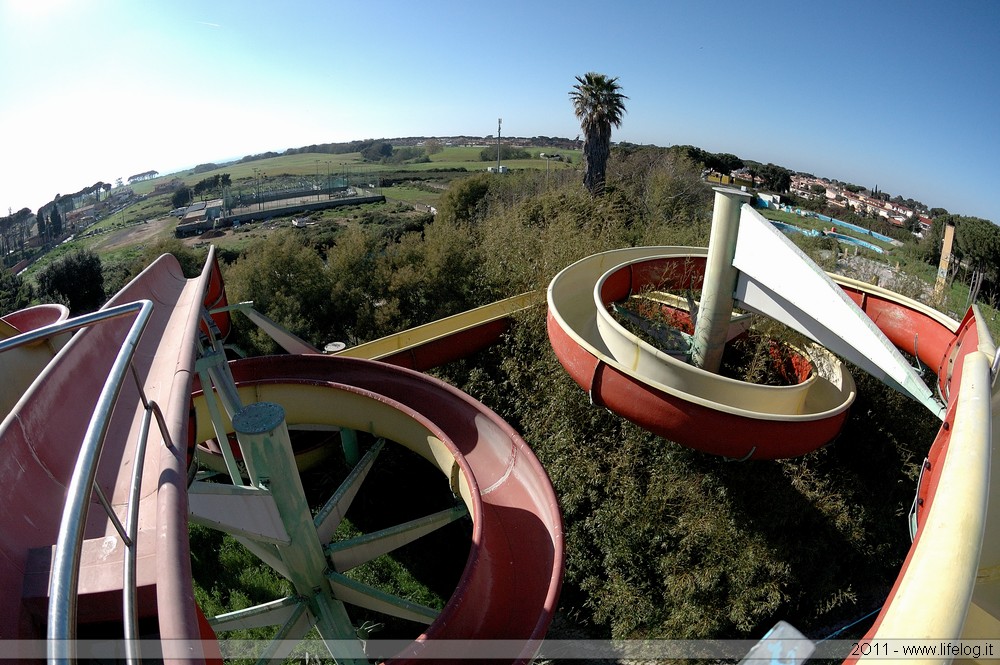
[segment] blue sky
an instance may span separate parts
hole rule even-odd
[[[148,170],[167,172],[198,163],[323,142],[399,136],[492,135],[501,116],[504,135],[575,137],[580,131],[567,96],[575,77],[591,70],[617,77],[628,99],[626,118],[612,140],[661,145],[687,144],[873,187],[958,213],[1000,221],[995,169],[1000,152],[1000,3],[992,0],[843,2],[755,2],[535,0],[486,3],[469,0],[276,2],[248,1],[0,0],[0,210],[38,207],[60,193]]]

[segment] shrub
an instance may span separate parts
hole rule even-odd
[[[95,311],[105,302],[104,283],[101,261],[97,255],[88,250],[78,250],[70,253],[41,270],[36,277],[40,297],[67,303],[69,308],[74,315]]]

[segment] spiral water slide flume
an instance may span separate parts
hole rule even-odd
[[[337,554],[329,556],[334,570],[333,598],[428,624],[417,642],[464,639],[523,640],[527,645],[542,638],[554,613],[563,567],[561,519],[551,486],[537,460],[514,430],[486,408],[463,393],[435,379],[404,368],[357,359],[324,356],[290,355],[237,361],[229,366],[244,403],[273,402],[283,404],[288,427],[331,425],[363,432],[408,447],[439,469],[465,508],[449,519],[468,514],[473,523],[470,556],[453,595],[440,613],[426,608],[394,606],[348,582],[340,573],[404,543],[390,543],[380,550],[367,541],[356,544],[335,543]],[[220,496],[195,484],[191,494],[197,521],[211,525],[214,519],[225,522],[233,507],[245,500],[245,492],[214,510],[201,502]],[[199,426],[196,439],[212,436],[212,424],[206,415],[202,394],[195,397]],[[327,544],[337,524],[317,519],[311,545]],[[257,552],[267,539],[237,524],[221,527],[257,542]],[[412,657],[428,662],[417,644],[398,656],[401,663]],[[357,465],[357,482],[362,482],[372,462],[364,457]],[[346,511],[349,500],[331,510],[332,519]],[[261,625],[235,623],[227,616],[226,627]],[[272,623],[286,615],[280,607]]]
[[[610,251],[582,259],[559,273],[549,286],[548,332],[554,349],[569,374],[587,391],[595,404],[602,405],[653,432],[684,445],[731,458],[767,458],[796,456],[815,449],[832,440],[839,432],[855,394],[853,380],[837,359],[814,348],[813,354],[822,356],[821,368],[796,386],[764,386],[735,380],[695,367],[652,346],[626,330],[608,311],[609,304],[650,288],[661,290],[701,288],[706,252],[688,247],[650,247]]]

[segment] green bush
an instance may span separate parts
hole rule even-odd
[[[105,301],[104,284],[101,260],[97,255],[88,250],[74,250],[42,269],[36,276],[39,296],[50,301],[65,302],[73,315],[88,313],[101,307]]]

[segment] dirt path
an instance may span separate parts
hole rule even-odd
[[[166,230],[171,229],[176,223],[176,219],[169,216],[132,225],[125,228],[116,229],[102,235],[92,247],[93,251],[100,253],[106,253],[127,246],[139,244],[155,239],[164,234]]]

